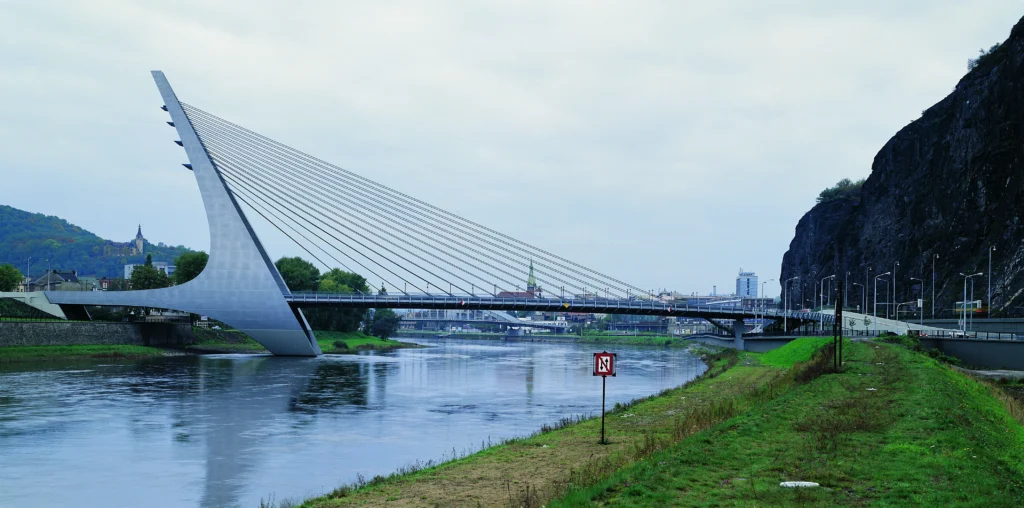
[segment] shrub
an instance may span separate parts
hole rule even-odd
[[[860,191],[866,179],[861,179],[855,182],[845,177],[834,186],[826,189],[821,192],[817,199],[817,203],[821,203],[844,198],[856,196]]]
[[[335,340],[333,343],[334,348],[339,349],[349,349],[348,344],[341,340]]]
[[[996,43],[987,50],[979,49],[979,57],[972,59],[968,59],[968,71],[972,70],[980,65],[985,59],[991,55],[1000,47],[1000,43]]]

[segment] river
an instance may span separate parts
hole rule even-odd
[[[226,355],[169,357],[149,360],[0,365],[0,506],[209,507],[257,507],[261,500],[299,499],[322,494],[362,476],[368,479],[418,461],[437,460],[479,449],[482,444],[530,434],[562,417],[601,412],[601,381],[593,376],[592,353],[604,348],[565,343],[416,340],[430,347],[371,354],[327,356],[314,359],[277,358],[259,355]],[[685,383],[706,370],[700,360],[679,349],[616,346],[606,348],[618,353],[618,376],[608,380],[608,407]]]

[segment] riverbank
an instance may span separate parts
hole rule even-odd
[[[384,340],[377,337],[358,332],[315,331],[314,334],[321,349],[324,354],[352,354],[361,351],[389,351],[398,349],[424,347],[417,344],[399,341],[394,339]]]
[[[832,359],[828,339],[805,338],[766,354],[724,352],[709,358],[710,370],[693,383],[612,411],[606,420],[611,445],[596,444],[601,419],[567,420],[530,438],[513,440],[460,459],[428,468],[411,467],[397,475],[337,489],[329,495],[306,501],[306,506],[384,505],[389,504],[413,506],[456,505],[576,506],[605,503],[638,506],[677,504],[941,504],[1019,505],[1024,495],[1024,426],[1010,415],[1006,405],[1016,403],[991,386],[979,382],[929,358],[897,346],[846,341],[844,372],[831,374]],[[778,484],[792,479],[821,483],[818,489],[783,489]]]
[[[43,361],[58,361],[78,359],[137,359],[186,354],[270,354],[262,345],[238,330],[216,330],[194,327],[192,331],[195,336],[195,343],[171,347],[156,347],[126,344],[45,345],[41,346],[10,346],[0,347],[0,363]],[[315,331],[315,336],[324,354],[354,354],[360,351],[387,351],[404,348],[423,347],[416,344],[394,340],[384,340],[358,332],[341,332]]]
[[[140,359],[174,355],[181,353],[153,346],[123,345],[81,345],[59,346],[16,346],[0,347],[0,363],[32,362],[95,359]]]

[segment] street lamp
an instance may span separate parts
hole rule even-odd
[[[892,278],[893,276],[892,282],[893,282],[892,286],[893,292],[892,290],[891,302],[887,303],[891,304],[897,300],[896,285],[896,269],[899,265],[898,261],[894,262],[894,267],[892,273]],[[888,317],[888,304],[886,309],[887,309],[887,315]]]
[[[988,310],[987,317],[991,319],[992,312],[991,289],[992,267],[992,252],[997,248],[994,246],[990,246],[988,253],[989,255],[989,263],[987,301]]]
[[[964,284],[964,289],[962,306],[963,310],[963,320],[962,329],[966,337],[967,328],[966,324],[967,322],[966,303],[967,305],[967,281],[974,277],[983,275],[982,271],[977,273],[969,275],[960,272],[961,276],[965,277]]]
[[[821,279],[820,288],[820,292],[819,296],[820,300],[820,307],[823,308],[825,300],[824,295],[824,281],[835,277],[835,274],[824,277],[825,278]],[[830,300],[831,295],[829,295]]]
[[[899,307],[905,305],[909,305],[917,302],[905,302],[901,303],[896,304],[896,319],[897,323],[896,328],[898,333],[899,321],[899,316],[898,315]],[[907,331],[909,332],[910,328],[909,321],[907,324]]]
[[[920,324],[923,328],[923,280],[919,278],[914,277],[910,277],[911,280],[916,280],[920,282],[921,282],[921,297],[922,305],[919,305],[920,319]]]
[[[784,298],[785,302],[784,323],[784,327],[783,332],[784,334],[788,332],[788,312],[789,308],[788,301],[788,282],[794,280],[798,280],[800,276],[795,276],[788,279],[784,282]]]
[[[865,292],[864,297],[864,305],[863,312],[866,316],[867,307],[866,292],[866,287],[870,287],[869,280],[869,275],[873,268],[868,265],[865,275],[865,282],[863,287]]]
[[[764,332],[764,323],[766,311],[766,306],[763,300],[764,296],[764,286],[766,283],[774,281],[776,279],[769,279],[761,282],[761,288],[760,295],[759,299],[761,300],[760,305],[761,303],[761,317],[762,335]]]
[[[932,260],[932,300],[931,304],[932,308],[932,319],[935,319],[935,260],[939,258],[939,254],[934,254]]]
[[[865,312],[866,308],[866,301],[864,301],[864,298],[866,298],[866,293],[865,286],[862,284],[855,282],[851,284],[862,287],[862,302],[863,306],[859,306],[859,310],[863,313]]]
[[[873,321],[875,334],[877,335],[877,283],[879,278],[886,276],[890,274],[890,271],[882,274],[876,275],[874,279],[874,292],[873,315]]]

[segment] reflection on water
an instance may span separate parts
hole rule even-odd
[[[482,442],[527,434],[564,416],[600,411],[600,380],[592,377],[592,348],[569,344],[430,342],[433,347],[384,353],[302,359],[239,355],[167,358],[142,361],[0,366],[0,506],[258,506],[261,498],[300,498],[324,493],[357,477],[389,473],[402,465],[479,447]],[[683,351],[619,347],[619,376],[608,381],[608,405],[623,402],[681,384],[704,371],[703,364]]]

